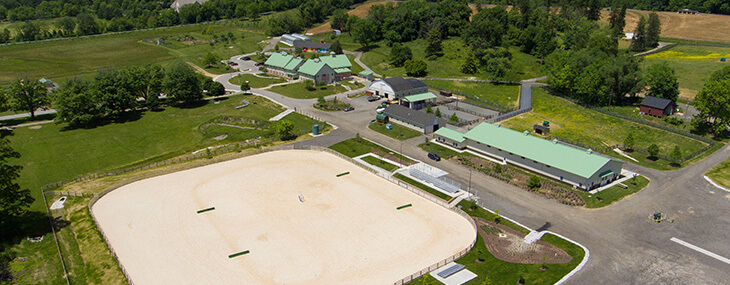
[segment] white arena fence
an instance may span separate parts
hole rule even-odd
[[[475,222],[470,216],[460,209],[455,207],[451,208],[448,202],[420,189],[392,177],[387,174],[381,173],[353,159],[331,149],[317,146],[301,145],[284,145],[271,148],[262,148],[253,150],[239,156],[238,155],[226,157],[204,160],[200,163],[191,165],[187,168],[193,168],[252,155],[279,150],[312,150],[330,153],[395,184],[447,209],[456,213],[463,217],[469,222],[476,233],[477,229]],[[140,176],[112,186],[94,195],[91,199],[88,206],[89,213],[127,280],[130,284],[134,284],[123,265],[119,260],[117,255],[114,249],[110,243],[104,231],[100,226],[92,210],[93,205],[101,198],[105,195],[125,185],[141,180],[146,179],[151,177],[144,175]],[[404,284],[416,279],[453,261],[467,254],[474,246],[477,240],[476,234],[474,240],[466,247],[457,253],[427,267],[409,275],[393,283],[396,285]],[[183,161],[187,161],[201,158],[206,156],[199,155],[195,155],[185,159],[174,159],[167,162],[161,162],[155,163],[141,167],[135,167],[135,170],[152,168]],[[108,173],[104,173],[107,175],[94,175],[93,178],[105,176],[114,174]],[[73,182],[92,179],[92,177],[85,178]],[[224,150],[219,150],[214,153],[222,153]],[[183,169],[176,169],[171,172],[181,171]],[[57,187],[62,185],[53,185]]]

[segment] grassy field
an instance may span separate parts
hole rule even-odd
[[[46,213],[40,191],[41,186],[58,181],[68,181],[86,174],[112,170],[151,162],[173,157],[211,146],[273,135],[268,119],[283,111],[282,107],[261,97],[238,95],[216,104],[211,103],[195,108],[166,107],[165,111],[145,113],[124,123],[113,123],[88,129],[66,130],[63,125],[45,124],[31,128],[27,127],[15,128],[9,139],[13,148],[21,154],[21,158],[11,162],[23,166],[19,183],[22,187],[30,189],[35,200],[30,210]],[[52,236],[48,233],[40,245],[22,243],[10,249],[22,256],[30,256],[27,261],[13,265],[13,272],[26,272],[35,280],[50,280],[59,276],[60,266],[54,267],[57,256]],[[311,130],[312,124],[320,123],[293,112],[283,119],[294,121],[296,133]],[[243,98],[254,104],[242,109],[234,109]],[[252,128],[246,129],[216,125],[222,123]],[[212,139],[221,135],[227,135],[226,139],[218,140]],[[46,245],[50,249],[46,252],[42,250]]]
[[[553,284],[559,280],[578,265],[582,260],[585,254],[584,250],[576,245],[551,234],[546,234],[540,239],[566,251],[573,258],[570,262],[563,264],[546,264],[547,271],[540,271],[541,264],[521,264],[505,262],[496,258],[488,251],[482,237],[478,234],[476,243],[472,250],[464,256],[455,262],[465,265],[467,269],[479,276],[464,284],[516,284],[520,274],[522,274],[526,284]],[[471,202],[463,201],[459,204],[469,215],[492,221],[498,216],[478,207],[473,211],[468,208]],[[504,219],[500,219],[501,223],[524,234],[530,231]],[[429,275],[427,275],[413,282],[420,285],[425,279],[430,284],[439,284],[437,280]],[[477,262],[477,259],[483,259],[483,262]]]
[[[419,132],[411,129],[400,125],[399,124],[391,123],[392,129],[390,130],[386,129],[386,124],[378,122],[374,122],[367,127],[370,129],[395,139],[402,140],[400,141],[420,136],[422,134]]]
[[[706,143],[666,131],[610,116],[582,107],[567,100],[548,94],[545,90],[538,88],[533,88],[533,107],[532,111],[502,122],[502,125],[521,132],[527,130],[532,131],[532,126],[543,121],[549,121],[551,129],[550,134],[556,136],[571,139],[591,146],[602,147],[622,144],[629,132],[633,132],[635,138],[635,147],[646,149],[650,144],[658,144],[661,154],[669,154],[675,146],[679,146],[683,156],[691,154],[707,145]]]
[[[331,146],[329,148],[349,157],[354,157],[369,153],[375,150],[379,150],[385,153],[390,154],[403,160],[404,163],[408,163],[412,161],[392,150],[388,149],[364,139],[358,138],[353,138],[338,143]]]
[[[730,159],[729,159],[717,165],[711,170],[705,174],[712,179],[716,183],[721,185],[727,189],[730,189]]]
[[[582,196],[586,203],[585,208],[601,208],[612,204],[643,189],[651,182],[646,178],[642,176],[639,176],[622,183],[629,187],[625,189],[618,186],[614,186],[610,188],[593,195],[587,192],[579,190],[575,192]]]
[[[711,73],[727,66],[730,62],[720,62],[721,57],[730,58],[730,47],[714,47],[698,46],[680,45],[664,51],[645,56],[645,67],[662,62],[666,62],[674,69],[678,79],[681,94],[679,96],[693,99],[697,93],[701,90],[704,84],[710,77]]]
[[[399,167],[393,164],[387,162],[383,160],[377,158],[373,156],[367,156],[362,158],[362,160],[372,165],[383,169],[389,172],[391,172],[399,168]]]
[[[259,46],[259,42],[265,38],[263,32],[253,22],[225,21],[211,24],[194,25],[128,33],[80,38],[6,46],[0,46],[0,85],[7,84],[21,77],[48,78],[56,82],[62,83],[67,79],[74,77],[89,77],[101,69],[118,68],[155,63],[166,65],[173,60],[180,59],[192,62],[203,68],[202,56],[208,52],[212,52],[222,59],[237,54],[255,51]],[[231,32],[236,37],[235,41],[212,44],[212,35],[203,35],[202,32],[210,26],[215,33],[224,34]],[[145,40],[165,38],[165,45],[159,46]],[[220,73],[220,67],[208,70],[209,72]]]
[[[271,91],[291,98],[300,99],[310,99],[317,98],[321,96],[327,96],[340,93],[347,91],[344,87],[340,86],[336,86],[329,85],[316,87],[316,89],[312,91],[307,90],[305,87],[306,86],[304,82],[299,82],[297,83],[287,84],[285,85],[275,86],[269,89]]]
[[[272,84],[287,82],[284,78],[267,75],[260,75],[261,77],[255,76],[251,74],[241,74],[234,77],[229,82],[236,85],[240,85],[244,82],[248,81],[251,88],[260,88],[268,86]],[[262,77],[267,77],[263,79]]]
[[[421,183],[403,175],[399,173],[397,173],[393,176],[411,185],[427,192],[443,200],[448,201],[452,198],[451,197],[439,191],[425,185]]]
[[[350,73],[354,76],[355,76],[364,70],[363,67],[358,64],[354,59],[355,59],[355,55],[349,54],[345,55],[347,56],[352,65],[352,67],[350,68],[352,72]]]
[[[425,83],[454,91],[459,91],[472,96],[503,105],[514,108],[517,108],[519,103],[520,85],[497,84],[482,82],[447,81],[435,80],[424,80]]]
[[[440,145],[436,143],[430,142],[428,143],[423,143],[418,145],[418,147],[427,152],[433,152],[440,156],[443,159],[448,159],[458,154],[458,152]]]

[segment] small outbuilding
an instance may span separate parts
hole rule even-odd
[[[45,87],[49,88],[53,88],[55,87],[54,83],[50,80],[45,78],[41,78],[40,80],[39,78],[39,82],[41,82]]]
[[[676,104],[672,101],[667,99],[650,96],[646,96],[642,102],[640,106],[640,111],[641,113],[661,118],[666,115],[673,115],[676,108]]]
[[[677,11],[678,13],[683,14],[692,14],[692,15],[700,13],[698,11],[690,9],[688,9],[684,8],[686,9],[681,9]]]
[[[371,81],[373,80],[373,72],[368,70],[364,70],[359,73],[358,74],[359,77]]]
[[[435,116],[424,112],[414,110],[404,106],[396,104],[391,104],[383,110],[383,114],[389,117],[390,121],[395,121],[401,124],[408,125],[416,129],[423,131],[424,134],[429,134],[435,132],[442,126],[446,126],[446,121],[441,118]]]

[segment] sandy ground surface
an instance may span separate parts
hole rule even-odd
[[[331,154],[313,151],[290,150],[271,152],[161,176],[129,184],[106,195],[95,204],[92,211],[134,284],[385,284],[394,282],[462,250],[475,238],[476,232],[466,219]],[[250,249],[249,254],[229,259],[228,255]],[[213,211],[197,214],[196,210],[215,207]],[[409,203],[414,206],[398,211],[396,207]],[[351,174],[337,178],[337,174],[347,171]],[[305,198],[303,204],[298,198],[300,194]]]

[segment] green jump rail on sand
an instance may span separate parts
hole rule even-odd
[[[411,204],[405,204],[407,205],[400,206],[395,209],[399,210],[410,207],[413,205]]]
[[[198,214],[203,213],[209,211],[211,211],[215,209],[215,207],[212,207],[208,208],[200,210],[197,211]]]
[[[336,177],[339,177],[350,174],[350,172],[343,172],[345,173],[337,174]]]
[[[246,250],[244,251],[228,255],[229,258],[232,258],[247,254],[251,251],[248,250]]]

